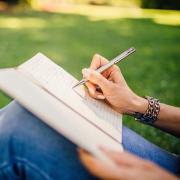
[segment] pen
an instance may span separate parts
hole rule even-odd
[[[122,60],[124,59],[131,54],[137,50],[133,47],[130,48],[119,55],[110,61],[108,61],[110,62],[106,64],[97,69],[96,68],[96,72],[101,73],[109,68],[115,64],[116,64]],[[73,88],[77,87],[77,86],[85,84],[88,80],[84,78],[85,79],[83,79],[77,83],[71,88]]]

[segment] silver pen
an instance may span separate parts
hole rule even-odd
[[[124,59],[131,54],[137,50],[133,47],[130,48],[119,55],[110,61],[108,61],[110,62],[106,64],[97,69],[96,68],[96,72],[101,73],[109,68],[115,64],[116,64],[122,60]],[[85,84],[88,80],[84,78],[82,80],[75,84],[72,88],[74,88],[80,85],[81,85]]]

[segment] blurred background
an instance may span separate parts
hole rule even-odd
[[[98,53],[109,59],[113,58],[121,52],[132,46],[136,48],[137,52],[121,63],[119,65],[129,85],[135,92],[141,96],[148,95],[158,98],[163,102],[171,105],[180,106],[180,58],[180,0],[0,0],[0,68],[16,66],[30,58],[38,52],[42,52],[77,78],[81,80],[81,68],[89,66],[93,54]],[[148,126],[139,123],[130,117],[124,116],[124,124],[128,126],[152,142],[174,153],[180,154],[180,140],[170,135]],[[0,109],[5,105],[12,100],[0,91]]]

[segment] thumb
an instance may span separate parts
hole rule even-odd
[[[86,68],[82,70],[83,76],[85,78],[91,82],[97,85],[104,91],[110,88],[110,86],[111,86],[109,81],[99,73],[94,70],[88,69],[86,69]]]

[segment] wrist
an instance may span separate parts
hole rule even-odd
[[[132,113],[133,113],[137,112],[143,114],[145,113],[148,107],[148,100],[143,98],[139,96],[135,96],[133,100],[132,101],[132,111],[131,109]]]
[[[149,96],[147,96],[144,98],[148,100],[146,101],[148,102],[144,101],[144,99],[139,97],[137,101],[136,102],[136,108],[134,109],[138,110],[136,112],[131,114],[135,119],[141,122],[149,125],[153,125],[155,122],[156,121],[157,121],[160,110],[160,103],[159,99],[154,98]],[[146,112],[145,110],[146,108]],[[147,106],[149,107],[146,107]]]

